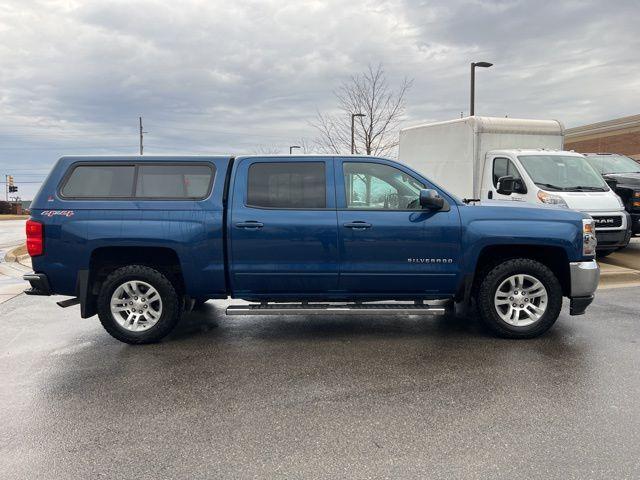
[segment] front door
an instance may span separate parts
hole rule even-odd
[[[511,159],[504,157],[494,157],[491,163],[491,185],[488,190],[487,198],[495,200],[522,201],[526,201],[526,189],[523,178],[515,164]],[[514,179],[514,192],[510,195],[504,195],[497,192],[498,182],[499,178],[511,175]]]
[[[456,205],[451,205],[440,211],[423,210],[419,204],[419,190],[428,186],[408,170],[402,170],[400,166],[384,160],[354,159],[341,159],[336,162],[339,242],[341,263],[339,285],[341,290],[363,296],[417,297],[431,293],[454,292],[459,274],[459,217]]]
[[[338,281],[337,226],[333,159],[308,157],[300,158],[285,157],[281,158],[244,158],[237,161],[232,197],[230,201],[232,208],[229,223],[231,284],[235,297],[248,297],[265,296],[271,298],[322,295],[336,290]]]

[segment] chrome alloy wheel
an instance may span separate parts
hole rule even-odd
[[[132,280],[124,283],[117,287],[111,297],[110,307],[112,315],[115,320],[120,326],[129,331],[138,332],[147,330],[155,325],[162,315],[162,301],[158,292],[154,287],[145,282],[137,280]]]
[[[548,294],[544,285],[537,279],[531,275],[521,274],[517,274],[509,277],[502,282],[496,291],[494,298],[494,305],[497,312],[501,319],[508,324],[515,326],[528,326],[538,321],[546,311],[548,303]]]

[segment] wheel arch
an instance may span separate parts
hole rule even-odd
[[[562,247],[554,246],[546,246],[521,244],[523,245],[493,245],[484,247],[480,252],[474,273],[472,290],[475,293],[481,280],[487,272],[497,265],[507,260],[518,258],[525,258],[535,260],[547,266],[557,277],[562,287],[563,296],[569,296],[571,287],[570,278],[569,260],[566,252]]]
[[[97,314],[96,299],[101,285],[104,280],[112,271],[123,266],[134,265],[142,265],[156,269],[167,276],[179,292],[185,292],[185,285],[182,266],[177,251],[167,247],[113,246],[96,248],[91,253],[88,270],[79,271],[77,288],[81,304],[81,315],[83,319]]]

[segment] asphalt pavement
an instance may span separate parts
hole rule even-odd
[[[0,473],[1,479],[172,478],[478,478],[533,479],[640,478],[640,342],[639,287],[601,290],[585,316],[571,317],[564,311],[555,327],[542,338],[524,341],[500,340],[487,335],[473,318],[394,316],[388,318],[336,317],[225,317],[222,303],[208,303],[202,313],[191,313],[165,342],[148,346],[127,346],[110,338],[95,319],[80,320],[77,306],[60,310],[51,298],[17,297],[0,305]]]

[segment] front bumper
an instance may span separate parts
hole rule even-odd
[[[636,235],[640,234],[640,213],[631,213],[630,216],[632,234]]]
[[[570,262],[570,281],[571,285],[570,302],[570,315],[582,315],[593,300],[595,292],[598,286],[600,275],[600,269],[595,260],[583,262]]]

